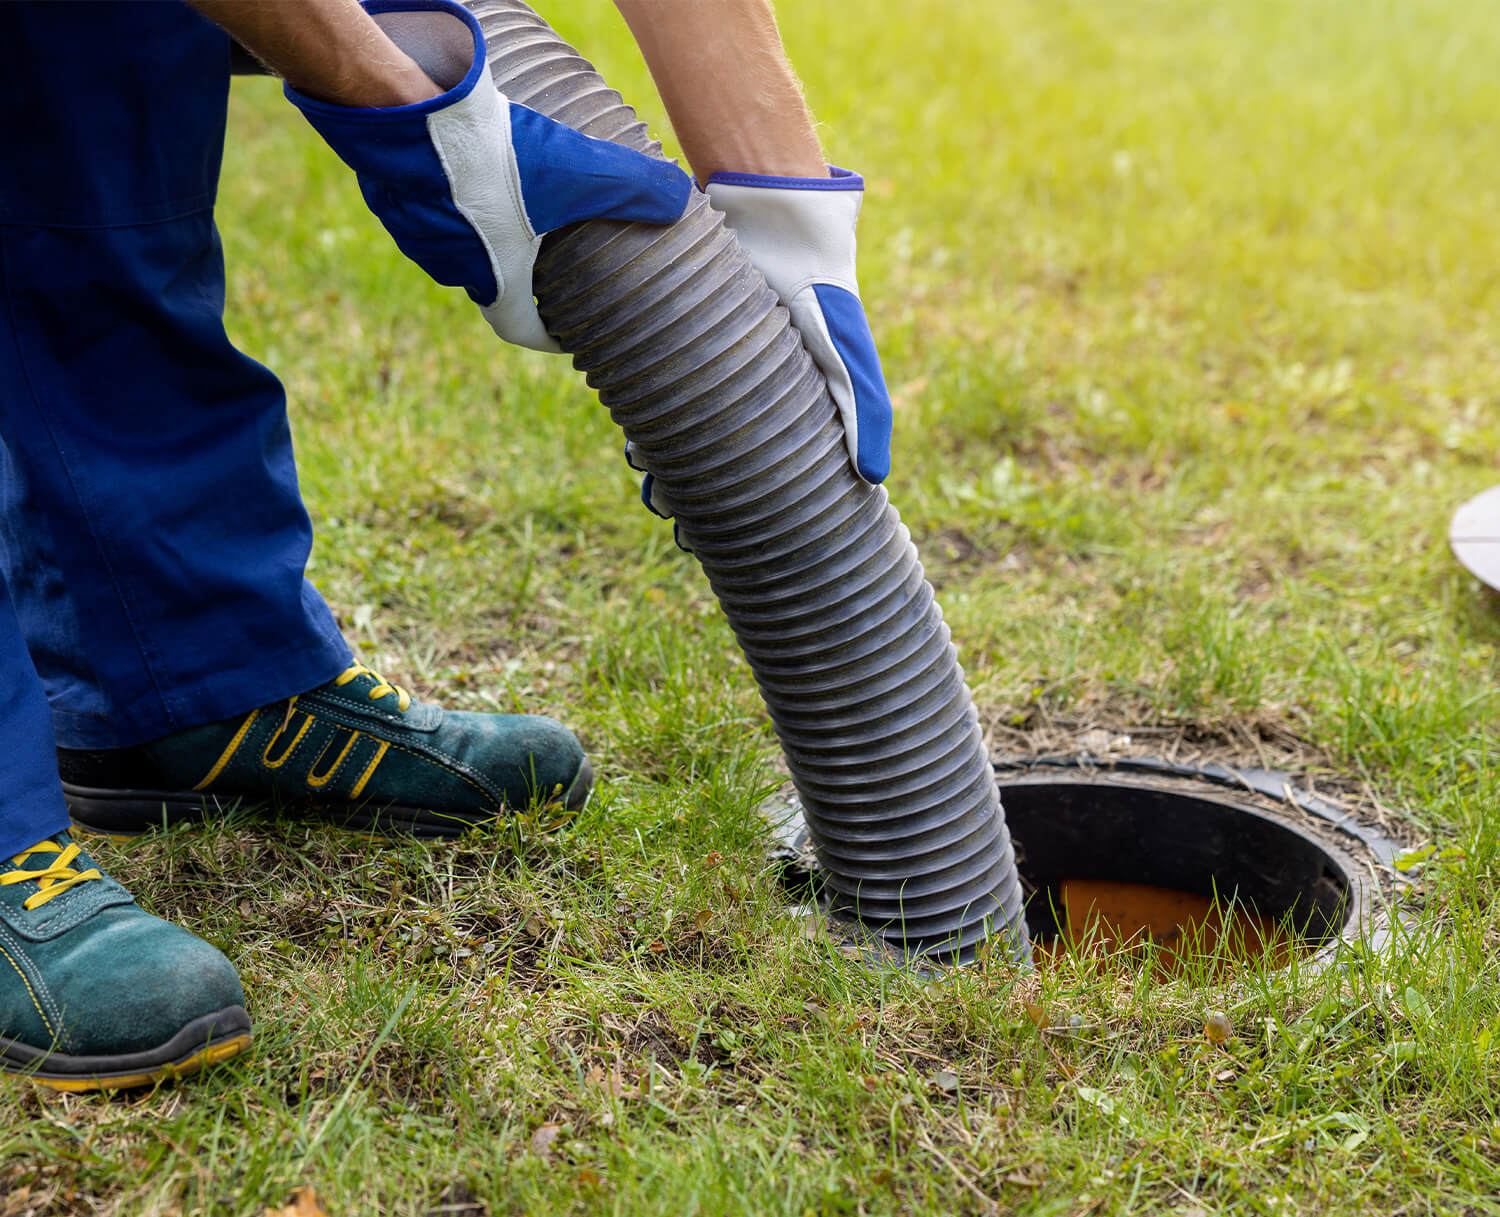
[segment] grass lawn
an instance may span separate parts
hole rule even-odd
[[[312,573],[365,660],[420,694],[460,708],[549,711],[576,727],[600,769],[597,797],[571,824],[530,823],[430,849],[256,819],[99,850],[148,907],[218,942],[241,969],[258,1034],[254,1052],[188,1084],[85,1099],[0,1086],[0,1214],[259,1214],[311,1184],[331,1214],[1438,1213],[1500,1211],[1495,733],[1500,608],[1448,555],[1445,524],[1457,503],[1500,480],[1500,77],[1500,23],[1483,0],[913,0],[781,5],[784,31],[835,160],[867,173],[861,278],[898,407],[891,495],[919,543],[997,749],[1061,745],[1101,729],[1228,760],[1266,760],[1354,793],[1409,841],[1443,851],[1418,872],[1410,933],[1332,973],[1253,971],[1232,988],[1153,978],[1126,962],[1061,961],[1024,978],[995,963],[936,980],[864,970],[792,914],[767,866],[756,806],[779,779],[775,742],[745,664],[695,564],[638,504],[617,431],[566,361],[501,347],[459,293],[433,287],[389,245],[346,173],[265,79],[236,83],[220,219],[230,264],[230,332],[285,378],[317,542]],[[571,0],[547,14],[657,126],[662,112],[609,0]],[[1203,1031],[1214,1010],[1234,1028],[1224,1045]]]

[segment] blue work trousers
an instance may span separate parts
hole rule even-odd
[[[0,789],[0,860],[66,826],[54,747],[114,749],[243,712],[322,684],[349,664],[349,652],[324,601],[304,578],[312,527],[299,497],[283,390],[272,373],[231,346],[222,325],[226,281],[213,210],[225,128],[230,46],[226,36],[178,0],[5,0],[0,9],[0,314]]]

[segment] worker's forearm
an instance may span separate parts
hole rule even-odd
[[[299,92],[342,106],[379,107],[409,104],[437,96],[440,91],[414,60],[397,48],[355,0],[186,0],[190,5],[220,26]]]
[[[827,176],[824,159],[801,89],[784,52],[768,0],[615,0],[646,58],[683,152],[701,183],[716,171],[731,171],[798,177]]]

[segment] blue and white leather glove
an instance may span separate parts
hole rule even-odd
[[[855,470],[867,483],[880,483],[889,474],[892,408],[877,350],[860,298],[856,275],[856,221],[863,197],[864,179],[848,170],[830,166],[830,178],[791,178],[738,173],[715,173],[704,186],[713,206],[722,212],[750,259],[786,307],[811,356],[826,379],[843,424],[848,451]]]
[[[464,287],[501,339],[538,350],[561,350],[544,326],[533,299],[532,274],[543,233],[580,220],[606,218],[664,224],[679,219],[691,194],[691,180],[673,164],[609,142],[593,139],[508,100],[494,89],[479,22],[453,0],[365,0],[363,7],[445,93],[422,103],[386,108],[351,108],[325,103],[287,88],[286,94],[358,178],[365,200],[404,253],[439,283]]]

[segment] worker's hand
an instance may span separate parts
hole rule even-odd
[[[869,483],[880,483],[889,473],[892,409],[875,344],[859,295],[855,265],[855,225],[863,195],[863,178],[847,170],[830,167],[831,178],[788,178],[736,173],[714,173],[705,187],[713,206],[723,213],[749,257],[790,312],[792,323],[824,376],[843,423],[848,450],[856,472]]]
[[[464,287],[501,339],[539,350],[560,350],[546,330],[533,300],[532,273],[543,232],[580,220],[606,218],[664,224],[680,218],[692,190],[689,178],[672,164],[605,141],[590,138],[503,97],[493,86],[480,25],[470,13],[452,0],[365,0],[364,6],[393,42],[416,61],[443,92],[427,102],[388,108],[350,108],[320,101],[287,88],[287,96],[357,175],[365,200],[405,254],[440,283]]]

